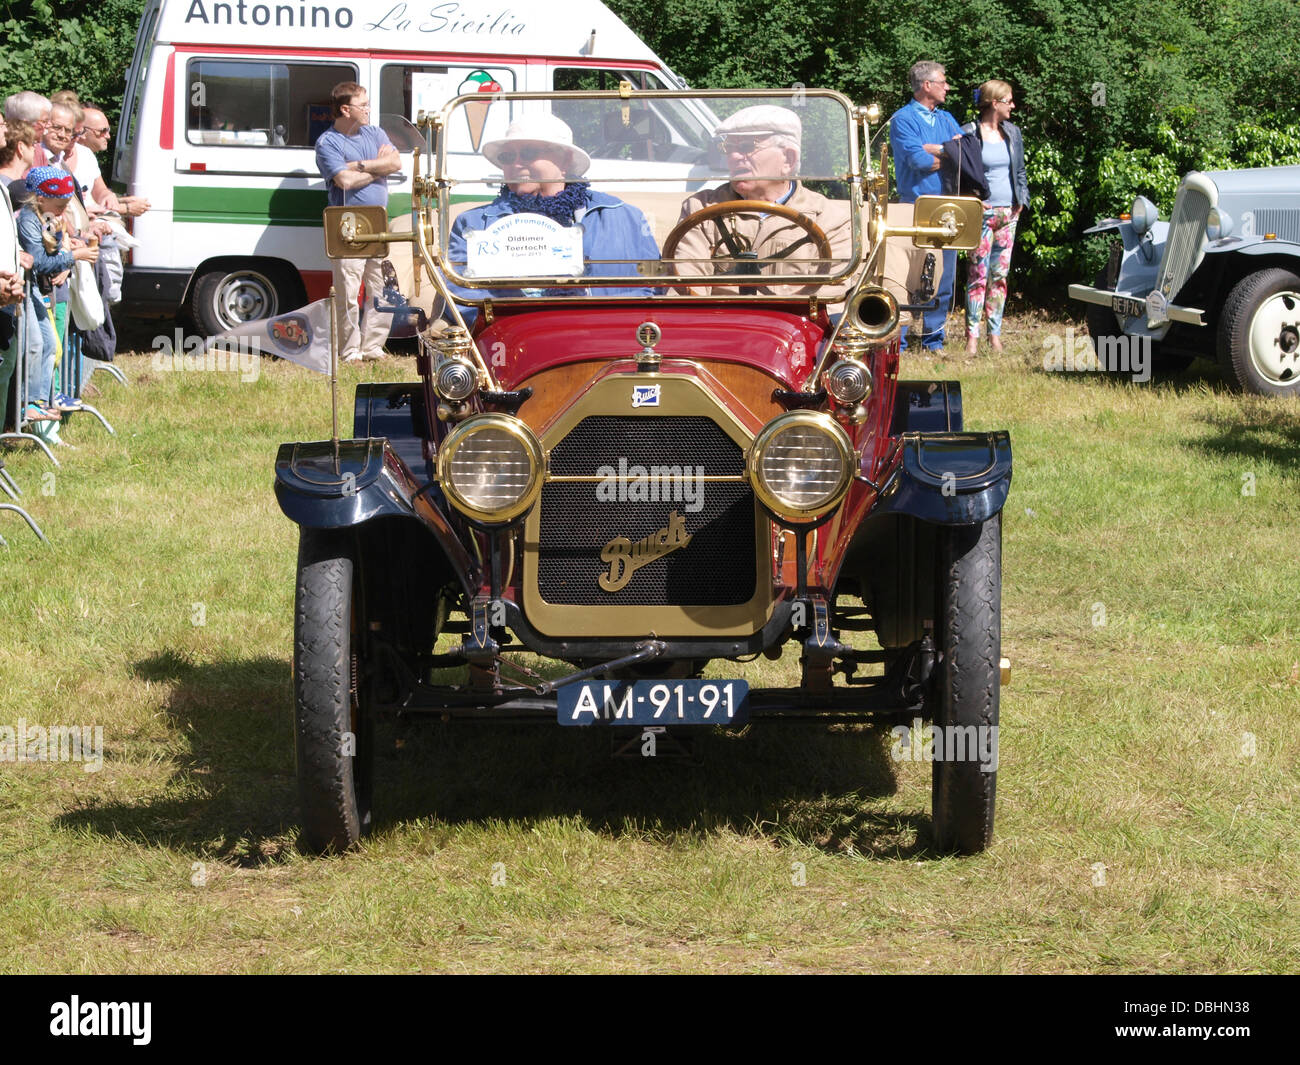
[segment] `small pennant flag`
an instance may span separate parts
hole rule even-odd
[[[230,347],[232,341],[242,345],[251,342],[261,354],[274,355],[325,375],[330,374],[330,323],[331,301],[327,298],[282,315],[245,323],[220,336],[207,338],[204,351],[219,347]]]

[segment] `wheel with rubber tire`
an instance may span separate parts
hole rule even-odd
[[[1001,514],[978,525],[944,528],[939,537],[938,611],[936,640],[938,657],[929,698],[936,738],[932,768],[932,810],[935,844],[940,851],[970,855],[984,850],[992,840],[996,782],[1000,678]]]
[[[212,270],[204,273],[195,282],[188,305],[188,316],[195,329],[204,336],[221,335],[242,324],[275,316],[289,309],[291,301],[290,286],[283,273],[269,266],[258,265]]]
[[[297,774],[302,815],[302,843],[308,852],[339,852],[354,846],[371,825],[372,723],[359,697],[360,635],[364,630],[364,615],[351,540],[343,531],[301,529],[295,608],[294,696]]]
[[[1233,286],[1224,302],[1218,330],[1218,357],[1225,376],[1237,389],[1262,395],[1285,396],[1300,393],[1300,276],[1287,269],[1269,268],[1245,276]]]

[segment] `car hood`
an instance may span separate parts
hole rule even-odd
[[[800,388],[810,373],[825,334],[823,325],[807,317],[807,301],[738,304],[734,302],[647,305],[644,300],[573,304],[498,309],[492,322],[476,335],[479,349],[505,389],[541,371],[564,363],[634,357],[643,348],[636,331],[642,323],[653,322],[662,332],[655,349],[662,358],[707,359],[740,363],[764,370],[788,388]]]

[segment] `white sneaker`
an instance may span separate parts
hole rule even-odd
[[[382,361],[387,358],[386,353],[382,349],[375,351],[369,351],[364,353],[362,357],[366,362]]]
[[[347,364],[357,365],[363,362],[363,355],[359,352],[353,352],[343,356],[341,361]]]

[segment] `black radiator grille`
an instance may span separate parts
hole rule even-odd
[[[753,494],[746,482],[705,482],[687,494],[660,480],[658,501],[626,500],[625,493],[613,500],[594,483],[546,484],[541,494],[538,558],[538,592],[551,604],[605,606],[685,606],[740,605],[754,598],[756,583]],[[550,471],[553,476],[597,475],[601,468],[657,467],[702,467],[704,476],[741,475],[744,467],[743,451],[708,417],[662,417],[597,416],[586,418],[551,451]],[[598,584],[602,574],[610,574],[610,564],[601,560],[602,550],[617,536],[635,543],[670,527],[673,513],[678,515],[691,542],[635,570],[621,588],[608,592]]]

